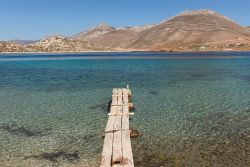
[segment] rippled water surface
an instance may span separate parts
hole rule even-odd
[[[17,60],[3,60],[0,56],[0,167],[15,166],[21,167],[32,166],[72,166],[95,167],[99,164],[103,143],[102,134],[106,125],[107,117],[107,104],[110,99],[112,88],[117,87],[123,87],[129,84],[133,94],[133,102],[136,107],[135,114],[131,121],[131,127],[140,131],[140,137],[132,139],[133,154],[136,167],[185,166],[250,166],[250,58],[238,58],[230,59],[220,58],[202,59],[198,58],[192,59],[111,59],[64,59],[65,55],[59,60],[40,59],[38,60],[21,58]]]

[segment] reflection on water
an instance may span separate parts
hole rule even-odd
[[[132,139],[132,143],[135,165],[139,167],[182,166],[249,166],[250,162],[249,156],[250,152],[250,84],[249,80],[250,70],[250,59],[213,59],[171,60],[167,59],[161,60],[150,60],[62,60],[40,61],[0,61],[0,166],[60,166],[79,166],[94,167],[99,165],[103,142],[102,136],[107,120],[107,109],[113,87],[122,87],[129,83],[133,93],[133,101],[136,107],[135,115],[131,120],[131,127],[139,131],[141,137]]]

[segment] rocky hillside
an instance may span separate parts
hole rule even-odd
[[[116,29],[107,25],[102,25],[87,31],[78,34],[72,37],[74,38],[91,42],[104,46],[115,48],[122,50],[147,51],[201,51],[218,50],[222,51],[227,50],[250,50],[250,34],[248,29],[237,24],[228,18],[213,11],[209,10],[200,10],[196,11],[186,11],[170,19],[155,25],[151,25],[139,27],[122,28]]]
[[[39,51],[48,52],[72,52],[91,51],[106,51],[111,50],[111,49],[107,47],[103,47],[92,43],[80,40],[69,38],[62,36],[51,36],[53,37],[46,38],[34,44],[30,45],[27,46],[32,47]]]
[[[9,42],[13,42],[17,44],[24,45],[33,44],[39,41],[37,40],[21,40],[15,39],[17,40],[12,40]]]
[[[69,38],[62,36],[51,36],[32,44],[23,45],[12,42],[0,42],[0,52],[74,52],[93,51],[111,51],[112,49],[107,47],[103,47],[92,43],[80,40]]]
[[[237,45],[241,46],[244,45],[249,44],[250,34],[247,29],[237,24],[231,20],[221,15],[209,10],[202,10],[198,11],[184,12],[147,30],[140,34],[140,36],[128,47],[137,50],[143,49],[156,50],[171,50],[175,51],[188,50],[194,51],[205,50],[218,50],[237,49],[241,48],[232,47]]]
[[[113,27],[106,24],[101,24],[89,30],[80,33],[72,37],[73,39],[77,39],[91,42],[96,43],[96,44],[105,46],[118,49],[124,49],[128,47],[132,42],[136,40],[140,33],[149,28],[152,27],[151,25],[147,26],[136,27],[116,28]]]
[[[115,30],[115,28],[105,23],[102,23],[100,24],[95,27],[91,29],[80,33],[75,35],[71,38],[77,39],[92,40],[96,38],[98,38],[98,37],[111,32],[114,30]]]
[[[24,51],[24,47],[22,45],[12,42],[10,42],[0,41],[0,52],[22,52]]]

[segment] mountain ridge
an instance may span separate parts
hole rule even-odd
[[[249,29],[241,26],[236,23],[231,19],[227,17],[210,10],[197,10],[193,11],[184,11],[172,17],[157,24],[145,26],[140,26],[137,32],[132,28],[114,29],[107,31],[104,33],[97,33],[93,35],[93,31],[88,31],[78,36],[78,39],[92,42],[97,44],[122,50],[135,51],[216,51],[220,50],[223,51],[232,49],[233,50],[249,50],[250,47],[248,42],[250,38]],[[213,44],[217,41],[218,47]],[[99,31],[94,28],[95,33]],[[89,36],[85,36],[87,32]],[[219,40],[223,43],[218,43]],[[91,38],[87,37],[91,36]]]
[[[56,52],[85,51],[172,51],[176,52],[197,51],[228,51],[233,50],[237,51],[246,50],[250,50],[250,27],[244,27],[238,24],[231,19],[212,10],[202,9],[204,10],[184,11],[176,15],[157,24],[151,24],[143,26],[127,27],[122,27],[116,28],[105,23],[101,23],[94,27],[76,34],[70,37],[66,37],[61,35],[50,36],[34,43],[21,45],[13,42],[0,42],[0,53],[5,51],[4,46],[9,51],[13,50],[14,51],[20,50],[25,52],[34,51]]]
[[[137,49],[142,49],[159,50],[163,49],[177,51],[182,51],[188,50],[195,51],[204,50],[204,47],[209,50],[217,50],[217,48],[211,48],[211,46],[199,46],[203,49],[196,48],[192,46],[208,43],[222,41],[230,41],[238,39],[244,39],[245,37],[249,39],[250,35],[248,31],[243,27],[235,23],[230,19],[228,19],[214,12],[209,12],[195,11],[178,15],[173,17],[167,21],[161,23],[147,31],[142,33],[136,41],[130,45],[130,48]],[[226,43],[224,50],[227,49]],[[238,40],[234,42],[238,42]]]

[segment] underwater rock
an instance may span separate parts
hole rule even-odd
[[[137,130],[131,129],[130,132],[130,137],[133,138],[139,137],[139,131]]]
[[[92,141],[95,137],[97,135],[93,134],[87,134],[82,138],[86,141]]]
[[[1,129],[6,131],[12,134],[17,135],[21,135],[29,137],[34,136],[42,136],[43,133],[39,131],[35,130],[33,130],[26,128],[22,126],[19,126],[14,124],[12,125],[1,125],[0,128]]]
[[[70,162],[72,162],[79,159],[80,157],[78,151],[76,151],[72,153],[67,152],[63,151],[54,151],[56,152],[49,153],[45,153],[38,155],[33,155],[25,157],[24,159],[34,158],[39,159],[43,159],[48,160],[54,162],[59,162],[58,159],[61,158]]]
[[[195,78],[199,78],[206,77],[206,75],[204,74],[192,74],[191,77]]]
[[[241,80],[248,81],[249,83],[250,79],[250,76],[246,75],[233,75],[233,78],[236,78]]]
[[[158,95],[160,93],[156,91],[150,91],[149,94],[154,95]]]
[[[245,108],[244,112],[245,111],[246,112],[250,112],[250,107],[248,108],[249,107]]]

